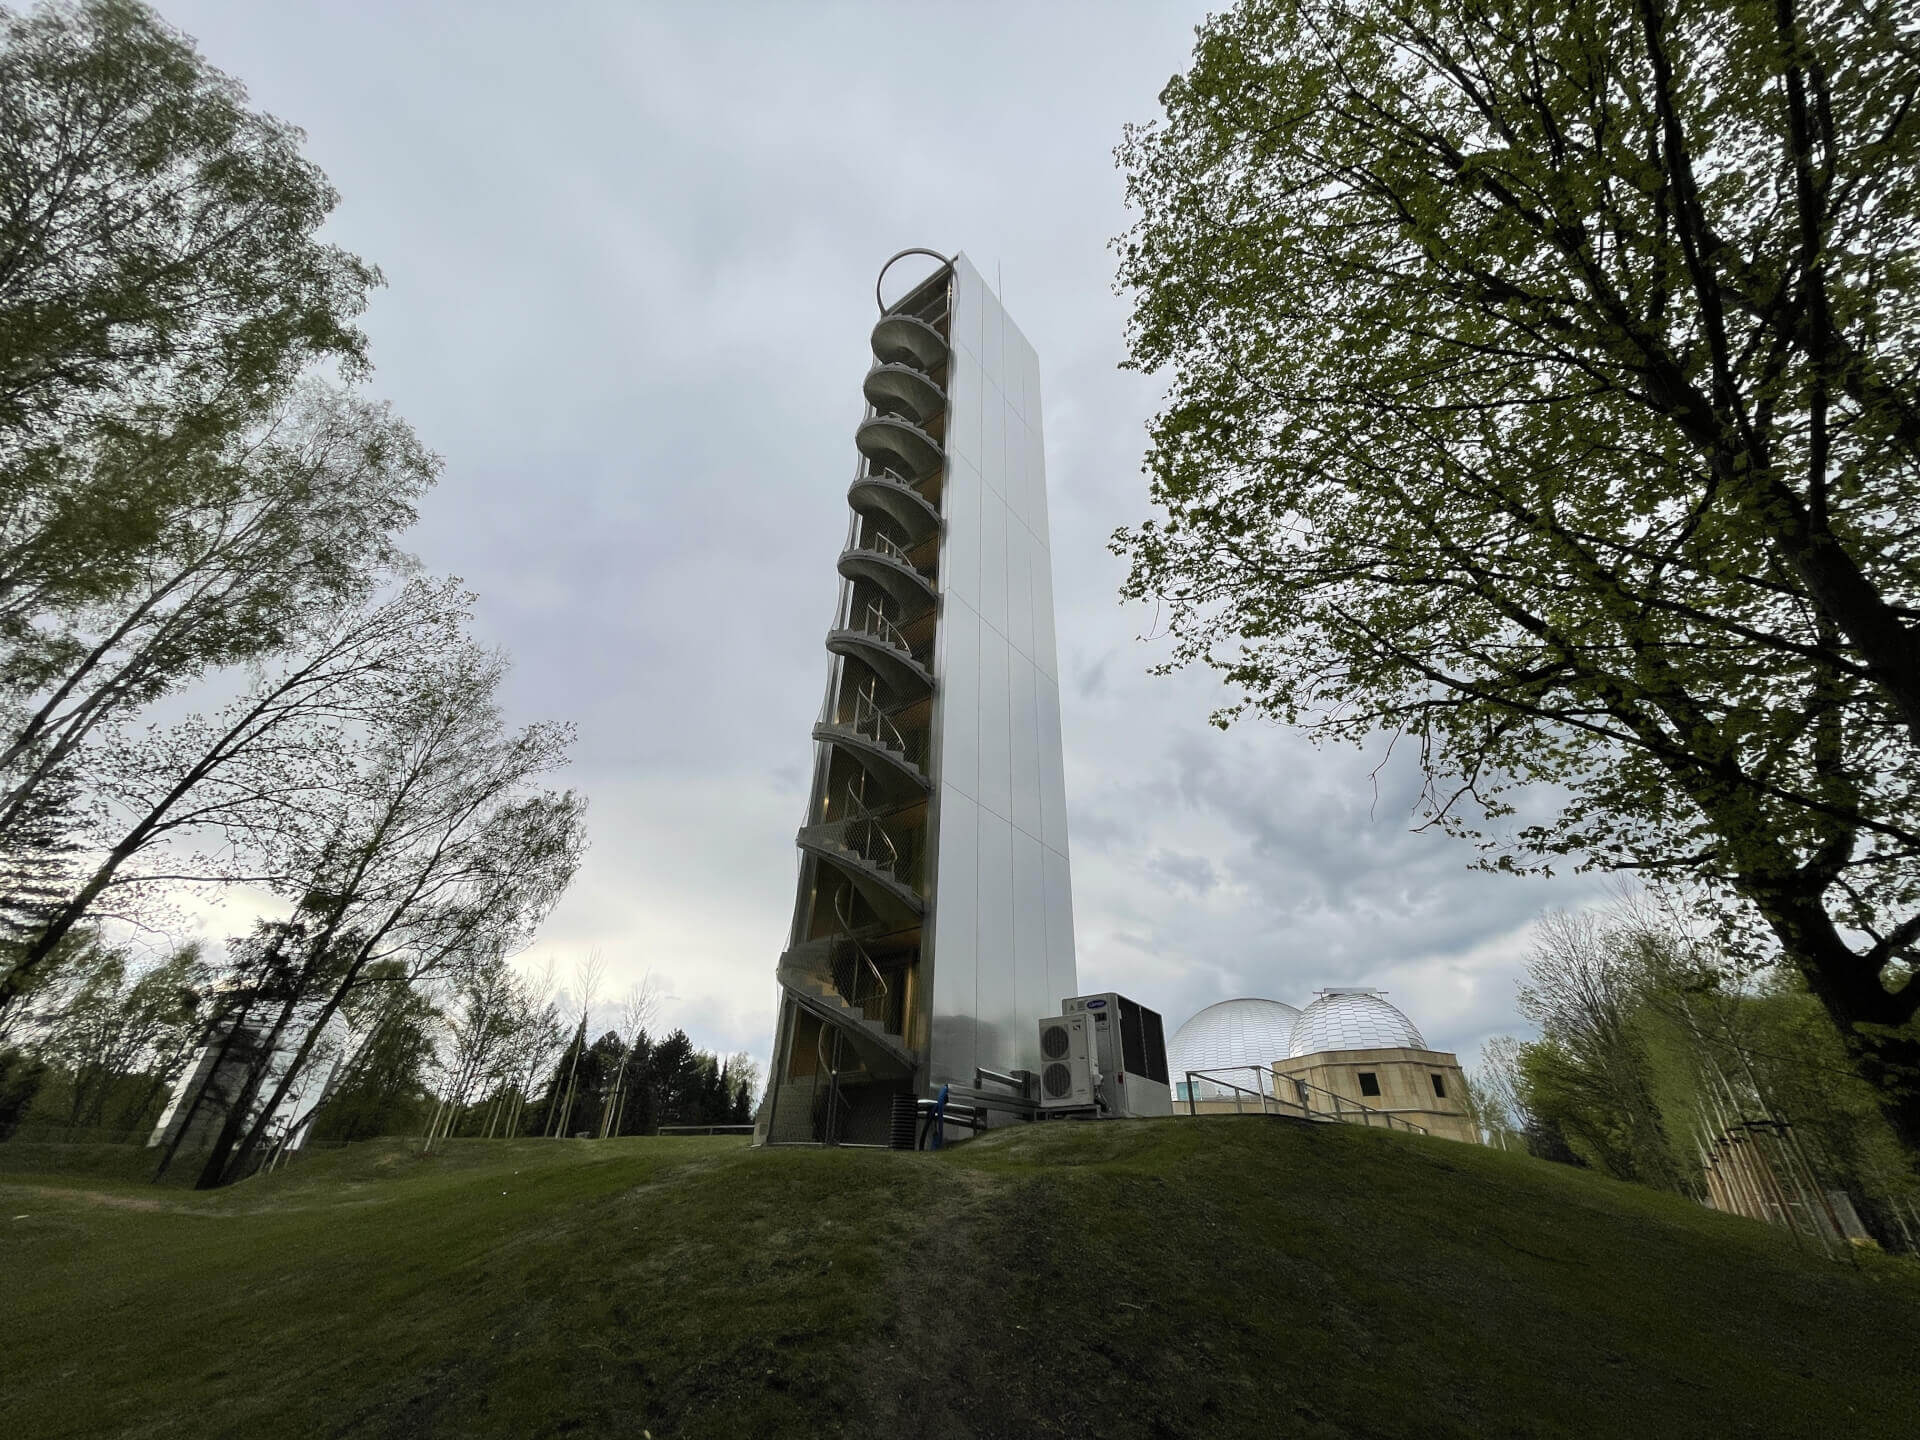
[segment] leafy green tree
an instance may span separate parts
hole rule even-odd
[[[47,1076],[48,1065],[17,1047],[0,1047],[0,1141],[10,1138],[34,1103]]]
[[[130,953],[90,935],[76,949],[69,974],[62,977],[67,990],[57,1012],[47,1019],[47,1037],[37,1048],[40,1055],[65,1071],[70,1085],[67,1126],[97,1126],[107,1123],[109,1107],[117,1100],[116,1128],[137,1129],[177,1076],[200,1038],[202,999],[211,975],[196,946],[183,947],[138,973],[129,973]]]
[[[431,1001],[404,984],[384,995],[363,1043],[314,1117],[312,1132],[315,1139],[351,1141],[379,1136],[417,1133],[424,1126],[431,1104],[424,1077],[433,1054]]]
[[[1553,913],[1537,924],[1527,980],[1519,989],[1519,1010],[1541,1028],[1541,1040],[1521,1050],[1520,1067],[1527,1109],[1555,1125],[1589,1161],[1617,1178],[1692,1193],[1692,1168],[1679,1159],[1655,1093],[1655,1074],[1641,1020],[1648,977],[1630,937],[1594,914]]]
[[[616,1118],[620,1135],[642,1135],[654,1133],[658,1125],[655,1091],[649,1081],[654,1043],[643,1026],[635,1031],[626,1058],[624,1093],[620,1111]]]
[[[677,1028],[653,1045],[647,1064],[645,1082],[650,1092],[655,1131],[661,1125],[699,1123],[696,1117],[701,1071],[699,1057],[685,1031]]]
[[[364,594],[437,467],[401,420],[334,385],[299,378],[324,365],[351,379],[365,372],[365,339],[353,325],[378,274],[355,257],[315,238],[338,197],[299,149],[299,131],[246,108],[246,94],[141,4],[93,0],[0,16],[0,842],[14,844],[35,792],[64,771],[97,728],[217,667],[256,659],[296,643],[327,611]]]
[[[378,272],[316,236],[338,198],[315,165],[300,155],[298,129],[248,109],[243,88],[213,68],[145,5],[123,0],[89,0],[0,17],[0,434],[61,434],[159,412],[174,417],[223,416],[269,398],[316,359],[363,367],[365,339],[352,325]]]
[[[1496,868],[1548,867],[1557,857],[1693,880],[1728,898],[1730,926],[1755,916],[1816,995],[1915,1161],[1920,1164],[1920,984],[1909,984],[1920,927],[1920,554],[1911,543],[1920,440],[1914,347],[1920,291],[1920,56],[1895,5],[1849,0],[1575,0],[1549,7],[1460,6],[1448,0],[1248,0],[1201,27],[1192,67],[1163,91],[1164,120],[1130,130],[1119,152],[1137,222],[1118,242],[1120,283],[1134,293],[1130,363],[1172,379],[1147,462],[1161,516],[1114,538],[1132,564],[1126,594],[1166,602],[1176,662],[1217,665],[1251,709],[1334,737],[1409,736],[1426,770],[1428,821],[1479,840]],[[1520,785],[1551,813],[1503,834]]]
[[[407,681],[459,646],[467,596],[458,587],[413,582],[384,602],[349,610],[281,667],[258,678],[224,708],[121,743],[100,762],[100,788],[91,825],[100,850],[85,882],[54,911],[36,936],[13,955],[0,955],[0,1014],[26,993],[68,933],[110,889],[156,880],[283,879],[304,835],[323,824],[354,774],[347,725],[374,725],[391,712]],[[217,836],[216,853],[201,857],[173,852],[188,870],[156,874],[135,864],[169,844]]]
[[[315,957],[338,956],[338,966],[315,964],[308,996],[316,1008],[300,1043],[229,1167],[230,1178],[240,1176],[329,1021],[374,966],[390,960],[405,965],[409,983],[423,983],[479,956],[501,957],[522,947],[570,883],[584,850],[584,799],[575,792],[539,788],[538,779],[565,765],[573,732],[562,724],[507,727],[496,693],[506,670],[500,658],[463,641],[446,645],[399,678],[387,713],[373,721],[365,750],[348,765],[324,825],[280,832],[316,842],[293,847],[294,865],[282,874],[296,883],[303,913],[313,916],[308,948]]]
[[[7,723],[0,730],[0,837],[11,837],[31,815],[34,797],[85,758],[87,742],[112,723],[209,672],[282,652],[308,641],[340,612],[365,598],[402,561],[393,537],[415,519],[414,502],[433,479],[438,464],[388,410],[330,386],[307,385],[259,421],[224,438],[218,449],[163,457],[169,480],[186,496],[177,512],[155,518],[122,586],[83,607],[48,606],[40,590],[16,590],[27,610],[0,614],[0,695]],[[139,442],[136,436],[87,458],[95,473],[124,492],[138,487],[136,471],[154,457],[116,453]]]

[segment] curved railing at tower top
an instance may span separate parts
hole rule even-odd
[[[938,251],[923,247],[908,247],[897,252],[885,261],[876,275],[875,288],[876,305],[883,316],[911,300],[916,294],[938,278],[951,277],[959,254],[949,257]],[[911,256],[923,256],[940,262],[938,267],[909,290],[906,296],[891,306],[884,299],[882,289],[886,276],[896,263]]]

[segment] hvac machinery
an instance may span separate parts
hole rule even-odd
[[[1039,1103],[1042,1114],[1079,1112],[1104,1117],[1166,1116],[1173,1113],[1161,1016],[1116,993],[1074,997],[1063,1002],[1061,1015],[1038,1021],[1042,1062]]]

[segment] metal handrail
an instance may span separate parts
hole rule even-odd
[[[855,734],[871,739],[875,744],[896,750],[905,758],[911,758],[905,737],[872,695],[862,691],[855,695],[855,711],[851,728]]]
[[[897,873],[902,863],[900,849],[885,825],[866,805],[863,799],[849,787],[841,791],[849,813],[838,819],[823,819],[819,827],[844,848],[858,855],[876,870],[904,883],[904,878]],[[828,797],[829,808],[832,802],[831,792]]]
[[[931,509],[935,508],[922,491],[922,487],[935,476],[930,475],[917,480],[901,475],[890,467],[869,462],[858,478],[866,480],[874,480],[897,486],[912,493]]]
[[[1303,1104],[1308,1104],[1306,1097],[1308,1092],[1326,1097],[1334,1102],[1333,1118],[1346,1122],[1346,1111],[1358,1112],[1365,1118],[1360,1123],[1372,1126],[1374,1117],[1378,1117],[1390,1130],[1398,1126],[1419,1134],[1429,1133],[1424,1126],[1403,1119],[1389,1112],[1351,1099],[1297,1077],[1286,1077],[1301,1096]]]
[[[883,1003],[891,993],[884,974],[855,934],[852,920],[845,907],[852,897],[852,886],[843,884],[835,894],[834,912],[841,928],[836,940],[850,948],[853,957],[852,976],[845,991],[849,1006],[864,1011],[865,1002],[859,994],[862,965],[871,977]],[[835,972],[834,979],[837,989],[840,985],[837,960],[830,949],[830,964]]]
[[[911,657],[913,652],[900,629],[886,614],[883,606],[876,601],[868,604],[865,611],[850,628],[872,635]]]
[[[1260,1113],[1269,1113],[1269,1105],[1278,1107],[1280,1113],[1294,1113],[1304,1118],[1311,1118],[1313,1112],[1304,1106],[1283,1100],[1277,1094],[1261,1089],[1249,1088],[1234,1081],[1223,1078],[1225,1070],[1190,1070],[1186,1072],[1187,1078],[1189,1115],[1197,1115],[1198,1094],[1193,1080],[1196,1075],[1203,1077],[1207,1084],[1234,1092],[1236,1113],[1245,1113],[1245,1108],[1240,1096],[1252,1096],[1260,1102]],[[1249,1069],[1262,1076],[1268,1074],[1256,1066],[1231,1067],[1231,1069]]]
[[[893,560],[924,578],[924,573],[911,557],[908,548],[881,531],[869,531],[863,526],[860,538],[855,542],[854,549],[867,551]]]
[[[1298,1102],[1282,1099],[1278,1094],[1249,1088],[1223,1078],[1221,1071],[1187,1070],[1189,1116],[1197,1115],[1198,1094],[1194,1081],[1196,1076],[1210,1084],[1236,1092],[1236,1113],[1242,1113],[1238,1095],[1253,1095],[1262,1102],[1262,1114],[1269,1102],[1283,1113],[1296,1113],[1306,1118],[1322,1116],[1344,1123],[1359,1123],[1372,1127],[1376,1118],[1390,1130],[1398,1127],[1422,1135],[1430,1133],[1425,1127],[1384,1110],[1369,1106],[1297,1077],[1284,1077],[1299,1097]],[[1323,1096],[1334,1103],[1331,1110],[1314,1107],[1309,1095]],[[1253,1069],[1264,1077],[1268,1073],[1258,1067],[1229,1067],[1233,1069]],[[1363,1117],[1357,1122],[1348,1119],[1350,1112]]]

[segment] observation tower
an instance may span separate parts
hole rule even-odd
[[[768,1096],[756,1137],[767,1143],[885,1143],[895,1095],[926,1096],[943,1084],[972,1085],[975,1068],[1039,1069],[1035,1021],[1077,990],[1037,356],[965,256],[908,249],[881,267],[864,396],[834,619],[825,637],[830,676],[813,737],[815,758],[811,798],[797,838],[800,866],[792,926],[776,972],[781,991]],[[926,277],[888,301],[889,273],[905,260]]]

